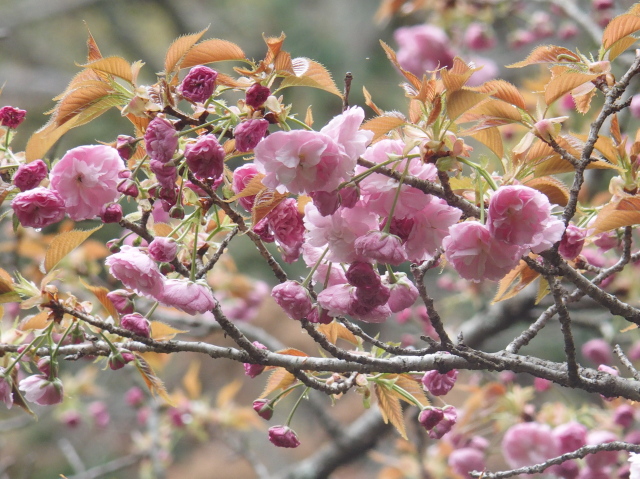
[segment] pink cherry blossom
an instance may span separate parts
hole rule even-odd
[[[509,244],[529,248],[535,253],[544,251],[560,240],[564,231],[564,223],[552,217],[551,212],[551,206],[546,196],[534,189],[520,185],[500,187],[491,197],[487,220],[488,229],[495,238]]]
[[[265,370],[265,366],[260,364],[244,363],[243,364],[245,375],[254,378],[261,374]],[[254,341],[253,344],[256,348],[265,350],[269,348],[257,341]]]
[[[192,68],[183,80],[177,89],[182,96],[188,100],[201,103],[205,102],[212,94],[215,89],[218,74],[215,70],[203,65],[199,65]]]
[[[475,22],[468,26],[464,34],[463,40],[468,49],[475,50],[484,50],[494,48],[497,42],[496,41],[495,35],[485,23]]]
[[[145,145],[147,153],[151,159],[164,163],[170,162],[178,146],[179,137],[177,132],[171,122],[161,116],[156,116],[149,124],[144,135]]]
[[[234,130],[235,148],[240,152],[248,152],[254,149],[260,141],[264,138],[269,126],[269,121],[262,119],[249,119],[251,120],[244,121],[237,125]]]
[[[413,262],[418,262],[430,259],[437,249],[441,246],[445,237],[449,235],[449,227],[455,225],[459,220],[462,214],[461,210],[447,205],[445,201],[438,198],[433,198],[424,208],[410,217],[414,221],[404,246],[409,260]]]
[[[312,301],[308,289],[299,283],[294,281],[287,281],[274,287],[271,293],[271,295],[279,306],[293,319],[300,320],[306,317],[310,312],[312,308]]]
[[[610,344],[602,338],[595,338],[583,344],[581,351],[584,357],[588,359],[595,364],[611,364],[613,360],[613,353]]]
[[[4,403],[9,410],[13,404],[12,381],[10,377],[5,374],[6,369],[0,366],[0,402],[4,402]]]
[[[37,187],[44,178],[46,178],[48,171],[46,164],[42,160],[38,159],[37,160],[24,164],[20,165],[13,177],[13,184],[19,188],[23,192]]]
[[[18,194],[11,202],[11,206],[20,223],[25,227],[41,228],[61,221],[65,216],[65,206],[63,198],[55,191],[42,187],[38,187]]]
[[[216,136],[211,134],[201,135],[194,143],[189,143],[185,148],[185,157],[187,165],[196,177],[203,179],[216,179],[220,178],[224,170],[224,161],[225,153]]]
[[[484,454],[477,449],[469,447],[464,447],[453,451],[448,458],[448,464],[455,472],[463,477],[468,478],[472,477],[468,473],[472,471],[483,471],[485,468],[485,461]]]
[[[109,268],[112,275],[123,283],[127,288],[131,289],[139,294],[147,295],[156,298],[160,297],[163,290],[163,283],[164,277],[159,270],[156,264],[150,257],[143,253],[137,248],[124,245],[119,253],[113,254],[106,259],[105,263]]]
[[[330,286],[347,283],[345,273],[339,264],[326,261],[323,261],[317,268],[313,275],[313,278],[316,282]],[[316,248],[305,242],[302,247],[302,252],[303,258],[307,266],[310,268],[314,267],[319,260],[325,248]]]
[[[286,426],[274,426],[268,429],[269,441],[273,444],[278,447],[291,448],[295,448],[299,446],[300,442],[296,434],[293,430]]]
[[[446,373],[442,374],[435,370],[427,371],[424,375],[421,381],[425,390],[435,396],[442,396],[448,394],[454,386],[458,375],[458,371],[454,369]]]
[[[442,29],[433,25],[426,24],[410,27],[404,27],[397,29],[394,33],[394,37],[399,46],[397,53],[397,58],[401,67],[420,77],[427,71],[433,71],[439,68],[452,66],[456,54],[451,45],[451,41]]]
[[[355,160],[346,155],[341,147],[329,136],[318,132],[301,130],[281,131],[271,134],[255,147],[255,163],[261,172],[266,174],[262,184],[268,187],[282,192],[286,191],[297,194],[309,193],[315,191],[331,191],[337,188],[340,183],[351,178],[355,167]]]
[[[399,312],[413,305],[420,294],[412,281],[408,279],[407,274],[395,272],[396,281],[390,284],[388,278],[385,277],[385,283],[387,283],[390,290],[390,296],[388,302],[388,306],[392,312]]]
[[[360,127],[364,119],[365,114],[363,109],[359,107],[350,107],[341,114],[335,117],[319,131],[330,137],[341,147],[344,152],[354,163],[365,151],[367,146],[373,137],[374,133],[368,130],[361,130]]]
[[[253,85],[246,90],[246,96],[245,100],[246,104],[256,109],[263,105],[271,93],[269,88],[258,83],[254,83]]]
[[[269,229],[272,233],[275,241],[281,249],[283,254],[283,260],[288,263],[294,262],[300,257],[305,232],[303,220],[302,216],[299,211],[296,200],[292,198],[287,198],[276,206],[265,218]]]
[[[237,168],[233,172],[233,178],[231,188],[236,195],[240,194],[247,186],[253,177],[254,178],[258,173],[258,169],[253,163],[249,163]],[[245,196],[238,199],[239,204],[248,211],[252,210],[255,199],[255,195],[248,196]]]
[[[175,240],[172,238],[158,236],[149,244],[148,249],[149,256],[156,261],[163,262],[171,262],[176,257],[178,246]]]
[[[478,282],[486,279],[495,281],[499,280],[518,264],[522,250],[520,246],[508,244],[494,239],[487,228],[477,221],[468,221],[454,225],[449,228],[450,235],[443,240],[446,259],[460,275],[463,278],[471,281]]]
[[[103,145],[91,145],[78,147],[68,151],[53,167],[50,174],[51,188],[59,193],[64,201],[69,217],[75,221],[93,218],[99,214],[103,205],[115,201],[118,196],[117,186],[120,180],[118,174],[125,166],[116,149]]]
[[[561,240],[558,251],[565,259],[572,260],[578,256],[582,250],[587,234],[587,230],[576,226],[572,224],[569,224],[564,233]]]
[[[455,407],[449,405],[442,408],[444,416],[442,420],[438,422],[432,430],[428,434],[431,439],[441,439],[445,434],[449,433],[457,421],[457,411]]]
[[[619,451],[602,451],[595,454],[591,454],[585,457],[585,461],[590,468],[595,469],[601,469],[616,464],[619,455]],[[593,430],[588,433],[586,441],[586,445],[597,445],[610,442],[617,441],[618,437],[612,432],[603,430]]]
[[[33,375],[24,379],[19,382],[19,389],[24,392],[24,396],[26,400],[41,405],[54,405],[62,402],[64,397],[62,382],[57,377],[51,380],[47,377],[43,375]]]
[[[10,106],[5,106],[0,109],[0,126],[6,127],[12,129],[16,128],[23,122],[27,112],[23,110]]]
[[[146,337],[150,337],[151,330],[150,323],[147,318],[138,313],[134,313],[125,315],[121,319],[120,326],[124,329],[130,331],[135,334]]]
[[[503,453],[507,462],[512,468],[516,468],[538,464],[558,455],[560,450],[559,440],[553,435],[551,429],[548,425],[535,422],[527,422],[514,425],[508,429],[503,439],[502,444]]]
[[[216,301],[209,286],[200,282],[192,282],[188,280],[176,279],[169,279],[164,282],[164,288],[158,299],[162,303],[180,310],[191,315],[202,314],[213,309],[216,305]]]
[[[354,247],[358,256],[364,258],[386,264],[395,265],[399,265],[408,259],[405,251],[402,247],[401,239],[394,235],[380,231],[374,230],[358,238],[354,243]]]

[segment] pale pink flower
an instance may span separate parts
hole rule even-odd
[[[218,74],[215,70],[203,65],[199,65],[192,68],[182,81],[177,90],[184,98],[193,102],[204,103],[212,94],[215,89]]]
[[[548,425],[535,422],[526,422],[517,424],[508,429],[502,441],[502,447],[503,453],[508,464],[513,468],[525,467],[544,462],[546,460],[559,455],[560,447],[559,441],[552,433],[551,429]]]
[[[10,377],[5,374],[5,368],[0,367],[0,402],[4,402],[4,403],[9,410],[13,404],[12,381]]]
[[[138,335],[146,337],[150,337],[151,329],[150,323],[147,318],[138,313],[133,313],[125,315],[121,318],[120,326],[124,329]]]
[[[216,179],[220,178],[224,170],[224,160],[225,154],[224,150],[218,141],[215,135],[209,134],[199,136],[195,143],[189,143],[185,148],[184,153],[188,167],[193,172],[196,177],[203,179]]]
[[[312,203],[305,204],[304,225],[306,229],[305,239],[312,247],[323,248],[328,245],[330,250],[326,257],[328,261],[339,263],[350,263],[360,259],[355,250],[354,244],[357,238],[364,235],[369,231],[378,228],[378,217],[366,207],[359,205],[349,209],[340,208],[332,215],[323,217]]]
[[[63,198],[56,192],[43,187],[39,187],[17,194],[11,203],[11,206],[20,223],[25,227],[42,228],[62,220],[65,216],[65,206]]]
[[[120,180],[117,174],[124,169],[124,164],[118,153],[114,148],[104,145],[92,145],[78,147],[68,151],[53,167],[50,174],[51,188],[59,193],[64,201],[69,217],[75,221],[93,218],[99,214],[103,205],[115,201],[118,197],[117,186]]]
[[[463,448],[456,449],[449,455],[448,462],[449,466],[458,474],[466,478],[471,478],[468,473],[472,471],[483,471],[486,466],[483,452],[477,449],[469,447],[465,447]]]
[[[631,102],[629,106],[629,110],[632,116],[637,119],[640,118],[640,94],[637,94],[632,97]]]
[[[640,454],[635,453],[631,453],[628,460],[630,464],[630,474],[629,479],[640,479]]]
[[[304,194],[316,191],[331,191],[337,188],[340,183],[351,178],[355,167],[355,160],[348,157],[337,143],[330,137],[322,133],[303,130],[281,131],[271,134],[255,147],[255,163],[261,172],[266,174],[262,184],[268,187],[282,192],[286,191],[297,194]]]
[[[581,351],[583,356],[595,364],[611,364],[613,360],[613,356],[612,349],[608,342],[601,338],[595,338],[583,344]]]
[[[139,294],[147,295],[157,299],[163,291],[163,285],[164,277],[159,270],[157,265],[150,257],[143,253],[137,248],[124,245],[119,253],[113,254],[106,259],[105,263],[109,268],[112,275],[123,283],[127,288],[131,289]]]
[[[294,262],[299,258],[304,240],[304,236],[305,230],[302,216],[298,209],[296,200],[292,198],[287,198],[276,206],[267,216],[265,220],[283,254],[283,260],[288,263]]]
[[[442,374],[435,370],[427,371],[424,375],[421,381],[425,390],[435,396],[442,396],[448,394],[454,386],[458,375],[458,371],[454,369],[446,373]]]
[[[89,413],[92,417],[94,422],[94,425],[99,428],[105,428],[109,423],[111,418],[106,403],[102,401],[94,401],[88,405],[87,409]]]
[[[453,60],[456,55],[455,51],[451,48],[452,42],[442,28],[427,24],[410,27],[401,27],[394,32],[394,37],[399,46],[397,57],[399,63],[402,68],[420,77],[426,72],[453,65]]]
[[[148,125],[144,135],[145,145],[147,153],[151,159],[164,163],[170,162],[178,146],[179,137],[177,132],[171,122],[160,116],[156,116]]]
[[[64,397],[62,382],[57,377],[52,380],[43,375],[33,375],[24,379],[19,382],[19,389],[24,392],[24,396],[26,400],[41,405],[54,405],[62,402]]]
[[[178,245],[173,238],[163,237],[157,237],[149,244],[148,249],[149,256],[156,261],[163,262],[171,262],[176,257]]]
[[[248,152],[254,149],[260,141],[264,138],[269,126],[269,121],[262,119],[252,119],[241,122],[234,130],[235,148],[240,152]]]
[[[320,306],[327,311],[330,316],[333,317],[349,315],[351,311],[353,302],[356,301],[355,296],[355,287],[349,284],[339,284],[326,288],[318,294],[317,301]]]
[[[321,284],[325,284],[329,286],[348,283],[345,274],[342,268],[338,263],[331,263],[325,260],[317,268],[313,275],[313,280]],[[302,247],[302,252],[303,258],[307,266],[310,268],[314,267],[320,258],[325,248],[317,248],[305,242]]]
[[[576,226],[572,224],[569,224],[564,233],[561,240],[558,251],[565,259],[572,260],[578,256],[582,250],[587,234],[587,230]]]
[[[564,223],[551,215],[551,206],[546,196],[534,189],[520,185],[500,187],[491,197],[487,220],[488,229],[495,238],[509,244],[529,248],[535,253],[539,253],[549,248],[556,242],[560,240],[564,231]]]
[[[191,315],[202,314],[213,309],[216,305],[216,301],[209,286],[203,283],[179,279],[169,279],[164,282],[164,288],[162,293],[158,299],[162,303],[168,306],[174,307]]]
[[[249,183],[258,173],[258,168],[252,163],[250,163],[237,168],[233,171],[233,178],[231,187],[233,192],[237,195],[241,193]],[[255,194],[237,199],[239,204],[248,211],[252,210],[255,199]]]
[[[385,282],[388,286],[390,290],[390,296],[387,304],[392,312],[399,312],[413,305],[420,294],[413,282],[409,280],[406,274],[395,272],[396,281],[393,283],[389,283],[389,279],[385,277]]]
[[[354,162],[354,167],[357,159],[364,154],[367,146],[373,138],[374,132],[367,130],[361,130],[360,127],[364,119],[365,114],[363,109],[359,107],[350,107],[341,114],[335,117],[325,126],[319,131],[335,141],[342,149],[347,156]]]
[[[293,319],[300,320],[306,317],[310,312],[312,308],[312,300],[308,289],[299,283],[294,281],[287,281],[275,286],[272,290],[271,295],[279,306]]]
[[[286,426],[274,426],[268,429],[269,441],[273,444],[278,447],[291,448],[295,448],[299,446],[300,442],[296,434],[293,430]]]
[[[402,247],[402,243],[399,237],[385,232],[375,230],[369,232],[365,235],[358,238],[354,243],[356,254],[360,257],[386,264],[395,265],[399,265],[407,260],[407,255]]]
[[[454,225],[449,228],[450,235],[443,240],[446,259],[460,275],[464,279],[476,282],[487,280],[498,281],[518,264],[522,250],[521,246],[508,244],[493,238],[487,228],[477,221],[468,221]]]
[[[13,177],[13,184],[23,192],[37,187],[44,178],[46,178],[48,171],[46,164],[40,159],[24,164],[20,165]]]
[[[449,227],[455,225],[459,220],[462,214],[461,210],[450,206],[444,200],[437,198],[433,198],[423,209],[411,216],[413,223],[406,241],[404,245],[409,260],[417,263],[431,258],[437,249],[441,246],[445,237],[449,235]]]
[[[463,41],[467,48],[474,50],[485,50],[494,48],[497,42],[494,33],[486,23],[474,22],[467,27],[463,37]]]

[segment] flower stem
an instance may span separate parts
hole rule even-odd
[[[301,402],[301,401],[307,394],[310,389],[310,387],[306,387],[305,389],[296,402],[293,407],[286,421],[285,426],[289,427],[290,424],[297,409]]]

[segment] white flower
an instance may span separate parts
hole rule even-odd
[[[629,459],[630,465],[630,474],[629,479],[640,479],[640,454],[630,453]]]

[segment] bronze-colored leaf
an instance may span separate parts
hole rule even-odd
[[[155,373],[147,361],[138,353],[134,353],[136,359],[135,364],[145,383],[152,395],[157,395],[163,399],[167,404],[173,407],[176,407],[175,403],[171,400],[163,383],[155,374]]]
[[[448,94],[461,90],[473,73],[482,68],[472,68],[466,63],[458,57],[455,57],[451,68],[441,70],[440,73],[444,86]]]
[[[342,339],[354,345],[358,345],[358,340],[354,334],[350,331],[343,325],[337,321],[332,321],[331,323],[318,326],[318,331],[325,335],[332,344],[336,344],[338,339]]]
[[[216,406],[219,408],[224,408],[229,406],[240,390],[243,384],[243,381],[239,379],[236,379],[222,387],[219,392],[216,399]]]
[[[622,14],[612,19],[604,29],[602,37],[602,44],[605,49],[609,48],[614,44],[628,35],[637,31],[640,30],[640,16],[632,14]]]
[[[305,353],[304,352],[294,348],[287,348],[287,349],[276,351],[277,354],[287,355],[301,357],[308,357],[309,355]]]
[[[273,62],[273,66],[274,70],[280,74],[291,75],[289,74],[296,75],[295,71],[291,56],[288,52],[280,51],[276,56]]]
[[[49,318],[49,312],[43,310],[35,315],[27,317],[20,322],[17,328],[22,331],[38,330],[42,330],[46,328],[50,323]]]
[[[286,36],[283,31],[279,37],[265,37],[263,34],[263,38],[267,46],[268,50],[264,60],[264,64],[271,64],[275,59],[280,52]]]
[[[396,52],[384,42],[380,41],[381,45],[384,50],[386,55],[391,62],[401,73],[409,82],[415,89],[416,91],[420,91],[421,82],[416,75],[403,69],[398,62]]]
[[[595,221],[592,226],[592,234],[597,234],[622,227],[640,224],[640,197],[625,197],[618,201],[605,205],[600,211],[596,217]]]
[[[524,182],[524,185],[535,189],[546,195],[551,204],[556,204],[563,207],[567,205],[569,198],[569,189],[562,181],[550,176],[546,176],[544,177],[534,178]]]
[[[81,280],[83,286],[93,293],[102,305],[112,317],[116,325],[119,325],[119,314],[117,310],[111,301],[107,296],[109,290],[104,287],[92,286],[88,284]]]
[[[259,173],[252,177],[251,179],[243,189],[237,194],[225,201],[230,202],[235,201],[238,199],[250,196],[254,196],[266,189],[267,189],[262,182],[262,180],[266,175]]]
[[[165,60],[164,67],[167,74],[173,72],[176,67],[188,51],[192,48],[194,44],[198,42],[202,36],[208,29],[208,26],[207,28],[197,33],[192,34],[179,37],[171,44],[165,56]]]
[[[87,58],[87,62],[92,62],[101,59],[102,55],[96,42],[90,31],[89,31],[87,27],[88,36],[87,43],[86,42],[88,53]]]
[[[93,62],[82,65],[79,66],[111,75],[115,76],[124,80],[133,85],[133,74],[131,66],[124,58],[117,56],[108,57],[102,58]]]
[[[488,95],[470,90],[464,89],[466,90],[458,90],[447,94],[446,99],[446,107],[447,115],[451,120],[455,120],[465,113],[471,110],[488,97]]]
[[[197,44],[188,50],[183,59],[178,63],[179,69],[189,68],[198,65],[202,65],[219,61],[240,60],[245,60],[245,55],[242,49],[234,43],[225,40],[215,39],[210,39]]]
[[[178,334],[185,333],[189,331],[176,329],[169,325],[159,321],[151,321],[150,324],[151,328],[151,332],[150,337],[158,341],[168,341],[174,338]]]
[[[406,119],[395,116],[379,116],[363,123],[360,129],[367,130],[374,132],[373,141],[387,134],[392,130],[406,124]]]
[[[395,384],[405,390],[412,396],[424,407],[430,406],[430,402],[427,397],[420,381],[407,374],[400,374],[395,377]],[[403,397],[399,398],[411,405],[415,404]]]
[[[93,81],[89,81],[84,83],[66,95],[60,101],[56,109],[55,121],[56,125],[60,126],[89,107],[94,104],[99,100],[114,93],[108,85],[103,82]]]
[[[610,132],[617,145],[620,145],[622,142],[622,137],[618,119],[617,113],[613,113],[615,114],[611,115]]]
[[[155,235],[157,236],[168,237],[171,233],[173,231],[173,227],[169,224],[165,223],[154,223],[153,226],[153,230]]]
[[[200,369],[201,363],[197,360],[193,360],[189,362],[189,366],[187,371],[183,378],[182,383],[190,399],[194,400],[201,398],[202,388],[202,384],[199,378]]]
[[[545,101],[547,105],[549,105],[561,97],[570,92],[575,88],[596,78],[600,75],[598,74],[589,74],[569,70],[557,75],[553,76],[549,83],[545,86]]]
[[[526,109],[526,103],[524,98],[516,86],[504,80],[501,80],[493,80],[486,82],[479,86],[470,89],[483,93],[489,94],[492,97],[499,99],[524,110]]]
[[[534,64],[543,63],[557,63],[580,62],[580,57],[571,51],[563,47],[552,45],[541,45],[534,49],[525,60],[506,66],[508,68],[518,68]],[[561,59],[557,58],[562,55]]]
[[[432,103],[431,110],[428,117],[427,122],[426,121],[427,126],[432,125],[436,121],[440,114],[442,110],[443,103],[442,101],[442,97],[439,95],[434,98]]]
[[[541,162],[535,167],[534,176],[539,177],[548,176],[560,173],[565,173],[574,171],[573,165],[559,156],[555,156],[550,159]],[[620,170],[617,166],[604,161],[598,160],[599,161],[592,162],[588,164],[587,169],[613,169]]]
[[[518,109],[512,105],[501,100],[494,99],[490,99],[478,104],[462,116],[457,122],[462,123],[476,121],[499,120],[499,124],[504,124],[522,121],[522,115]]]
[[[76,230],[65,232],[58,235],[53,239],[48,248],[45,256],[44,265],[44,271],[47,272],[51,271],[57,264],[61,260],[69,253],[85,241],[89,236],[102,227],[102,224],[97,227],[86,231]]]
[[[282,367],[278,367],[272,371],[270,375],[264,390],[260,396],[261,399],[266,397],[275,391],[281,389],[283,390],[292,385],[296,380],[295,376]]]
[[[612,61],[629,48],[637,42],[637,38],[633,36],[629,35],[629,36],[624,37],[619,40],[613,44],[609,50],[608,59]]]
[[[286,76],[281,83],[280,88],[284,88],[294,86],[306,86],[321,89],[336,95],[342,98],[342,94],[335,84],[331,75],[325,67],[319,63],[307,58],[300,57],[292,60],[292,64],[295,75]]]
[[[529,284],[539,276],[541,275],[530,268],[524,260],[520,260],[519,264],[501,280],[500,280],[498,289],[494,298],[492,304],[515,297],[519,293]]]
[[[385,423],[389,423],[390,422],[404,439],[408,439],[406,433],[402,411],[402,407],[398,398],[391,390],[386,387],[379,384],[375,384],[374,389],[378,402],[379,408]]]
[[[589,111],[592,98],[593,98],[596,92],[596,89],[594,89],[589,92],[585,94],[577,96],[574,95],[573,97],[575,104],[576,110],[580,113],[585,114]]]
[[[305,117],[304,123],[309,127],[311,128],[314,122],[313,118],[313,114],[311,105],[309,105],[306,112]]]
[[[363,95],[365,100],[365,104],[368,106],[379,116],[383,115],[384,112],[379,108],[375,104],[372,100],[372,98],[370,94],[367,89],[363,86]]]
[[[500,132],[497,128],[486,128],[469,135],[486,146],[499,158],[501,159],[503,155],[503,145],[502,136]]]

